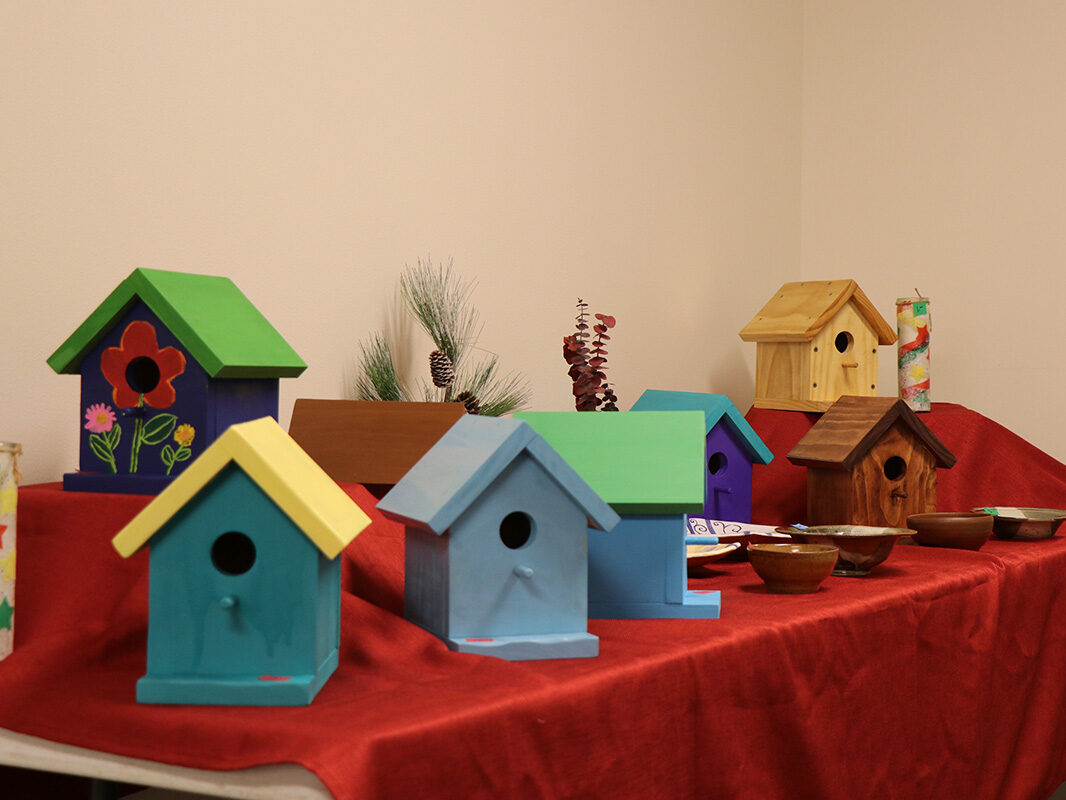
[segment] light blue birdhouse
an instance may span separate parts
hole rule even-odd
[[[515,419],[462,416],[377,505],[386,516],[405,523],[405,617],[441,638],[452,650],[490,655],[509,660],[589,657],[598,655],[598,637],[587,632],[587,533],[589,524],[607,532],[620,518],[531,427]]]
[[[232,705],[307,705],[338,665],[340,597],[340,551],[369,524],[369,518],[270,417],[231,426],[112,540],[120,554],[127,557],[151,541],[147,673],[137,684],[137,701],[144,703]]]
[[[581,412],[522,412],[516,415],[540,433],[622,518],[609,537],[589,531],[589,616],[595,618],[719,618],[722,598],[718,590],[688,589],[686,564],[687,514],[698,514],[704,506],[703,458],[705,443],[705,414],[695,411],[603,413]],[[714,537],[702,537],[692,543],[714,543]]]

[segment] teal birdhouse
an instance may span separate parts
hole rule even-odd
[[[150,574],[147,673],[137,683],[137,700],[143,703],[234,705],[308,705],[338,664],[340,597],[340,551],[369,524],[369,518],[270,417],[231,426],[113,539],[114,547],[125,557],[150,544]]]
[[[440,637],[452,650],[490,655],[509,660],[588,657],[598,655],[598,638],[587,631],[587,534],[589,523],[605,532],[618,523],[618,516],[530,426],[517,420],[466,415],[459,419],[378,504],[380,512],[406,525],[404,617]]]

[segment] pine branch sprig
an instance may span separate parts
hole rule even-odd
[[[360,343],[361,355],[360,369],[356,379],[356,394],[359,400],[385,401],[410,401],[410,393],[397,373],[389,344],[380,332],[371,333],[369,341]]]
[[[481,331],[480,316],[468,300],[475,284],[471,281],[465,281],[453,276],[451,260],[446,266],[433,266],[431,262],[419,259],[416,267],[405,270],[400,279],[401,296],[416,319],[438,349],[450,359],[454,368],[459,368],[468,345],[477,340]]]
[[[470,367],[466,362],[467,352],[476,346],[482,329],[481,318],[469,300],[475,284],[471,281],[464,281],[453,274],[451,261],[445,266],[419,259],[415,267],[407,267],[400,277],[400,294],[407,308],[437,348],[429,355],[429,370],[432,386],[419,379],[421,393],[427,401],[456,401],[461,395],[468,411],[488,416],[497,416],[527,407],[530,390],[525,379],[513,374],[497,376],[498,357],[494,354]],[[362,346],[363,356],[355,390],[361,399],[410,399],[409,393],[399,380],[387,346],[380,334],[375,334],[368,345]]]

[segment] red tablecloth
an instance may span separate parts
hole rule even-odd
[[[602,638],[597,659],[513,663],[450,652],[438,640],[397,616],[402,582],[402,531],[380,518],[347,549],[340,667],[309,708],[145,707],[134,702],[134,682],[144,672],[148,562],[144,553],[124,561],[111,550],[110,537],[147,502],[144,497],[65,494],[49,484],[21,490],[16,651],[0,665],[0,726],[55,741],[194,767],[228,769],[277,762],[299,762],[315,772],[338,798],[484,797],[795,798],[1046,798],[1066,777],[1066,536],[1042,542],[990,542],[979,552],[901,546],[867,579],[830,577],[817,595],[771,596],[746,563],[713,565],[701,585],[722,590],[723,616],[720,620],[590,621],[590,630]],[[953,405],[923,417],[960,460],[953,472],[941,471],[942,508],[992,504],[1066,505],[1066,468],[979,415]],[[803,470],[788,467],[784,455],[813,418],[799,413],[752,411],[748,417],[777,457],[773,466],[756,469],[756,520],[802,520]],[[373,500],[360,486],[345,487],[369,512]]]

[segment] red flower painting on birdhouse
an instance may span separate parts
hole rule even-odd
[[[130,323],[122,334],[120,346],[105,349],[101,357],[101,368],[104,375],[113,388],[113,403],[120,408],[132,408],[144,404],[157,409],[169,408],[177,397],[171,382],[185,371],[185,355],[174,347],[159,348],[155,328],[148,322],[139,320]]]
[[[160,413],[146,419],[145,405],[158,409],[167,409],[176,402],[176,392],[171,382],[185,372],[186,362],[183,352],[172,346],[159,348],[155,327],[145,320],[134,320],[124,330],[118,347],[108,347],[102,352],[100,363],[103,376],[111,386],[113,403],[135,422],[130,438],[129,474],[138,472],[141,445],[159,445],[175,431],[177,417],[171,413]],[[115,474],[118,470],[115,451],[122,438],[122,430],[109,406],[97,402],[86,410],[86,429],[90,430],[89,445],[93,453]],[[181,447],[181,459],[168,445],[161,454],[169,476],[176,460],[186,460],[192,455],[188,447]]]

